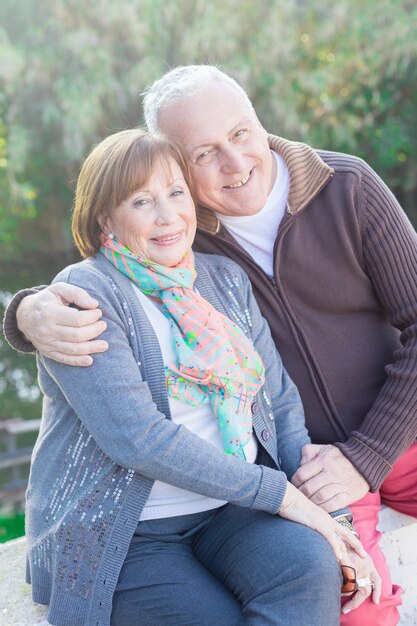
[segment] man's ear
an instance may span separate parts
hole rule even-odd
[[[259,126],[265,133],[266,134],[268,134],[266,130],[263,126],[258,117],[254,108],[252,106],[252,110],[256,121]]]

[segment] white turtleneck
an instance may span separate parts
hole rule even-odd
[[[277,174],[275,182],[264,206],[257,214],[245,216],[227,216],[216,213],[218,219],[234,237],[241,246],[249,253],[268,276],[273,277],[274,273],[273,266],[273,250],[279,225],[285,213],[289,188],[289,175],[287,167],[281,156],[274,151],[271,151],[277,163]]]

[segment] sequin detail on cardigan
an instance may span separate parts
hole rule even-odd
[[[73,591],[77,586],[77,594],[86,599],[90,592],[95,574],[103,556],[103,552],[115,519],[119,513],[123,501],[130,486],[135,472],[112,463],[81,424],[77,430],[77,438],[73,445],[69,445],[62,459],[62,471],[56,479],[43,515],[48,525],[56,526],[54,535],[34,546],[32,550],[33,564],[51,575],[53,566],[50,555],[52,548],[60,553],[60,559],[56,565],[54,584],[56,588],[65,591]],[[89,486],[82,497],[77,496],[75,507],[72,498],[85,486]],[[84,581],[80,586],[79,579]]]

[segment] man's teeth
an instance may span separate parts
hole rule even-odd
[[[242,179],[238,182],[232,185],[228,185],[227,187],[233,189],[238,188],[246,184],[249,179],[250,175],[250,173],[248,173],[247,176]]]

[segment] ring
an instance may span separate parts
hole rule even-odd
[[[356,579],[356,583],[359,588],[362,587],[370,586],[373,590],[374,587],[374,584],[369,577],[364,577],[366,578],[358,578]]]
[[[337,531],[336,530],[332,530],[333,535],[337,538],[339,537],[339,535]]]

